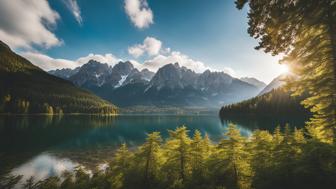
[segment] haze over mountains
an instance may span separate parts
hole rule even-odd
[[[260,95],[262,95],[270,92],[274,89],[276,89],[284,85],[285,83],[284,79],[285,80],[287,76],[287,74],[282,74],[272,80],[259,94]]]
[[[48,72],[51,74],[69,80],[79,87],[87,89],[93,92],[97,95],[112,102],[120,107],[142,105],[190,107],[210,107],[217,108],[223,105],[238,102],[255,96],[264,88],[265,84],[253,78],[243,78],[241,79],[235,78],[223,72],[214,72],[207,70],[202,73],[197,73],[192,70],[182,66],[177,63],[169,64],[163,66],[155,73],[146,69],[138,70],[130,61],[120,62],[112,67],[106,64],[92,60],[82,66],[72,70],[68,69],[54,70]]]

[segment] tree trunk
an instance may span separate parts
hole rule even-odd
[[[334,77],[333,80],[334,84],[333,93],[332,105],[333,111],[333,120],[334,124],[335,124],[336,120],[336,24],[336,20],[333,15],[333,6],[330,5],[328,13],[328,30],[331,42],[331,47],[333,70]],[[334,142],[336,142],[336,125],[334,125],[333,124],[333,132]]]
[[[146,158],[145,173],[145,185],[150,188],[149,173],[150,175],[149,171],[150,165],[150,161],[152,153],[152,143],[150,143],[150,145],[148,153]]]
[[[185,167],[184,163],[185,165],[184,159],[184,155],[181,154],[180,165],[180,172],[181,170],[180,175],[183,183],[185,178],[184,171],[184,165]]]

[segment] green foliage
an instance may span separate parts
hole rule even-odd
[[[293,1],[245,0],[237,0],[236,5],[240,10],[247,2],[250,7],[248,15],[249,19],[249,27],[248,32],[253,37],[259,39],[259,44],[255,49],[262,49],[275,55],[282,53],[286,55],[282,61],[290,66],[292,71],[297,77],[295,81],[290,81],[288,87],[294,92],[293,95],[301,95],[308,92],[308,96],[301,102],[305,107],[310,109],[314,114],[307,126],[310,127],[309,132],[313,130],[312,136],[319,140],[326,142],[332,142],[336,136],[336,51],[336,4],[335,0],[297,0]]]
[[[37,114],[35,113],[50,114],[77,113],[112,114],[117,114],[117,108],[108,102],[94,95],[87,91],[77,88],[69,82],[59,78],[50,75],[32,64],[27,60],[18,55],[13,52],[1,42],[0,47],[0,113],[29,114]]]
[[[166,150],[167,164],[168,165],[166,168],[170,178],[174,180],[178,180],[182,182],[184,182],[187,176],[189,176],[189,175],[191,168],[190,162],[191,158],[191,140],[188,135],[189,130],[184,126],[178,128],[174,131],[169,130],[169,134],[170,136],[166,143],[166,147],[167,151]]]
[[[142,172],[144,176],[144,186],[151,187],[156,183],[159,178],[159,168],[162,164],[163,152],[161,148],[161,145],[162,139],[159,132],[154,132],[152,133],[147,135],[147,137],[146,141],[143,145],[139,147],[139,151],[136,155],[138,158],[138,165],[142,165],[143,167]]]
[[[94,174],[82,167],[77,167],[73,173],[65,172],[61,178],[51,177],[35,183],[32,177],[21,185],[25,188],[51,188],[74,189],[108,188],[131,189],[136,188],[141,189],[160,188],[211,189],[215,188],[238,189],[267,189],[271,188],[280,189],[295,189],[299,188],[312,189],[320,188],[331,189],[336,185],[336,148],[335,144],[324,143],[305,135],[303,130],[296,129],[292,130],[287,126],[283,129],[277,128],[272,135],[269,131],[255,130],[250,137],[243,137],[235,125],[230,124],[224,138],[218,143],[214,143],[209,140],[207,135],[203,136],[199,131],[195,131],[192,138],[189,137],[187,128],[183,126],[173,131],[169,131],[170,135],[166,141],[162,142],[161,135],[157,132],[149,134],[144,144],[131,152],[124,143],[116,152],[113,159],[106,170],[97,170]],[[10,188],[19,182],[21,177],[7,176],[2,179],[0,186]]]

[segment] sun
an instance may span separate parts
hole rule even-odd
[[[282,64],[280,64],[279,71],[283,74],[288,74],[290,70],[289,69],[288,65]]]

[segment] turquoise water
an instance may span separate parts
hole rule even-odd
[[[113,117],[83,116],[81,116],[0,116],[0,174],[8,173],[25,175],[24,179],[33,176],[41,179],[51,175],[57,175],[66,170],[70,170],[79,165],[92,169],[96,169],[96,165],[104,166],[104,162],[108,162],[113,156],[114,150],[123,143],[127,143],[130,148],[135,148],[145,140],[146,134],[155,131],[160,131],[164,139],[168,136],[168,129],[172,130],[179,126],[185,125],[190,131],[191,136],[196,128],[203,133],[207,133],[213,141],[218,141],[223,137],[229,122],[237,123],[242,134],[246,136],[250,134],[250,128],[261,127],[266,127],[255,120],[250,122],[246,120],[245,121],[220,120],[217,115],[188,116],[164,115],[157,116],[153,115],[139,116],[141,115],[128,115]],[[267,122],[268,125],[276,124]]]

